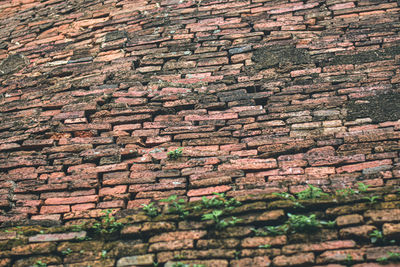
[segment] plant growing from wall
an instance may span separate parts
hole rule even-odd
[[[145,213],[150,217],[155,217],[159,215],[159,212],[157,207],[153,205],[155,204],[153,202],[147,205],[145,204],[142,204],[143,208],[142,208]]]
[[[255,234],[257,236],[272,236],[285,235],[288,230],[288,225],[286,224],[282,224],[284,225],[272,226],[266,226],[260,229],[251,228],[253,229],[251,229]]]
[[[292,201],[295,207],[300,208],[304,208],[304,206],[297,201],[296,197],[290,194],[285,192],[280,192],[282,193],[271,193],[276,196],[277,196],[282,199],[287,200],[288,200]]]
[[[287,222],[288,227],[290,231],[294,233],[299,232],[297,233],[313,232],[317,231],[321,225],[320,221],[317,219],[315,214],[312,214],[308,216],[304,215],[296,215],[288,213],[289,218]]]
[[[64,255],[68,255],[73,251],[69,248],[66,249],[60,252]]]
[[[320,198],[324,196],[329,196],[329,194],[323,192],[320,188],[313,186],[309,184],[307,189],[304,190],[295,194],[299,200],[304,200]]]
[[[223,211],[221,210],[214,210],[210,213],[205,214],[202,216],[202,220],[210,220],[214,221],[215,227],[218,229],[222,229],[227,227],[230,226],[236,225],[237,222],[241,221],[241,219],[239,219],[233,216],[231,220],[229,221],[220,218],[223,213]]]
[[[97,222],[93,224],[91,228],[97,233],[102,234],[110,234],[116,232],[118,232],[122,227],[122,223],[116,222],[116,220],[114,216],[112,216],[112,210],[108,209],[101,212],[105,213],[105,216],[101,217],[100,222]]]
[[[38,261],[37,260],[33,266],[36,267],[47,267],[47,264],[39,260]]]
[[[167,151],[167,155],[168,159],[175,160],[182,156],[183,151],[183,147],[180,147],[176,149],[168,152]]]
[[[175,263],[171,266],[174,267],[205,267],[205,265],[201,264],[195,264],[189,265],[191,264],[185,264],[181,262],[176,262],[178,263]]]
[[[372,196],[368,197],[364,197],[362,198],[368,200],[370,204],[378,203],[376,202],[381,198],[378,196]]]
[[[378,230],[375,230],[369,234],[371,243],[375,244],[376,243],[383,240],[384,238],[384,237],[382,232]]]
[[[212,194],[216,195],[211,198],[206,198],[208,197],[203,196],[200,204],[195,206],[194,209],[197,210],[201,210],[202,208],[209,209],[220,208],[224,208],[230,210],[234,209],[236,207],[241,205],[241,203],[234,198],[230,198],[228,199],[224,193],[214,193]]]
[[[379,262],[385,263],[388,262],[400,262],[400,253],[391,252],[387,252],[388,256],[386,257],[381,257],[376,260]]]
[[[168,212],[174,214],[178,214],[181,219],[185,219],[189,214],[189,212],[190,211],[186,210],[186,204],[184,199],[178,199],[177,201],[177,195],[173,195],[165,199],[163,199],[159,201],[168,203]]]
[[[363,193],[367,192],[367,191],[369,187],[369,185],[367,185],[361,182],[358,182],[357,185],[358,189],[358,193]]]

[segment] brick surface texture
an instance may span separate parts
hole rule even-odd
[[[113,266],[174,266],[179,264],[213,266],[338,266],[397,266],[400,256],[400,7],[399,0],[192,0],[121,0],[65,1],[7,0],[0,3],[0,266]],[[314,213],[321,222],[315,229],[303,231],[290,224],[292,214],[309,216]],[[302,196],[302,192],[312,185],[327,195]],[[144,205],[157,210],[160,215],[143,212]],[[220,202],[215,206],[203,204],[212,198]],[[168,203],[162,200],[171,197],[182,202]],[[214,211],[214,221],[203,215]],[[234,206],[233,198],[242,201],[241,206]]]

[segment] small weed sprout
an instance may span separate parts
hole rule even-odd
[[[267,244],[263,245],[259,245],[259,248],[263,248],[266,249],[271,248],[271,245],[270,244]]]
[[[335,194],[338,196],[342,197],[346,197],[350,195],[353,195],[357,193],[358,192],[350,188],[343,188],[345,189],[340,189],[335,191]]]
[[[93,224],[92,229],[96,232],[102,234],[110,234],[119,231],[122,227],[122,223],[116,222],[115,217],[112,216],[112,210],[108,209],[108,210],[101,211],[106,214],[105,216],[101,217],[101,221]]]
[[[167,155],[169,159],[175,160],[182,156],[183,151],[183,147],[180,147],[176,149],[168,152],[167,151]]]
[[[39,260],[38,261],[37,260],[33,266],[36,267],[47,267],[47,264]]]
[[[383,234],[382,232],[378,230],[375,230],[369,234],[371,243],[375,244],[376,243],[384,239]]]
[[[288,225],[286,224],[282,224],[284,225],[272,226],[266,226],[261,229],[257,229],[253,228],[251,229],[255,234],[257,236],[272,236],[285,235],[288,230]]]
[[[185,264],[181,262],[176,262],[178,263],[175,263],[171,266],[174,267],[191,267],[189,266],[196,267],[205,267],[205,265],[201,264],[192,264],[194,265]]]
[[[362,198],[368,200],[370,204],[372,204],[377,203],[380,198],[379,196],[373,196],[369,197],[364,197]]]
[[[238,222],[242,220],[235,217],[232,217],[232,220],[228,221],[224,220],[225,219],[220,219],[220,217],[223,213],[223,211],[221,210],[214,210],[210,213],[205,214],[202,216],[202,220],[213,220],[217,229],[222,229],[227,227],[230,226],[236,225],[237,221]]]
[[[309,184],[307,189],[297,193],[296,195],[299,200],[303,200],[320,198],[324,196],[328,196],[329,194],[323,192],[320,188],[313,186]]]
[[[302,215],[296,215],[288,213],[289,220],[287,222],[289,229],[294,233],[298,232],[299,233],[311,232],[315,232],[321,225],[320,221],[317,219],[315,214],[311,214],[310,216]]]
[[[73,251],[69,248],[66,249],[60,252],[64,255],[68,255]]]
[[[302,208],[304,208],[304,206],[298,202],[296,198],[292,195],[288,193],[284,192],[280,193],[274,193],[272,194],[279,197],[279,198],[292,201],[295,207]]]
[[[361,182],[358,182],[357,184],[358,188],[358,192],[360,193],[364,193],[367,192],[367,191],[369,187],[369,185],[367,185]]]
[[[159,212],[157,207],[155,205],[154,207],[154,203],[151,203],[147,205],[146,204],[142,204],[143,208],[143,212],[144,210],[147,216],[148,215],[150,217],[154,217],[158,216]]]
[[[383,262],[383,263],[391,261],[392,262],[400,262],[400,253],[391,252],[387,252],[388,256],[386,257],[382,257],[377,259],[378,262]]]
[[[102,259],[106,259],[107,257],[107,250],[102,250],[101,253],[101,257]]]
[[[227,199],[224,193],[213,193],[215,196],[211,198],[208,198],[204,196],[203,195],[201,204],[194,207],[195,210],[200,210],[203,208],[209,209],[218,208],[225,208],[229,210],[231,210],[235,208],[236,207],[241,205],[241,203],[234,198]]]
[[[353,258],[351,254],[347,254],[345,259],[346,263],[346,265],[351,265],[353,262]]]
[[[168,212],[174,214],[178,214],[181,219],[185,219],[189,214],[189,211],[185,210],[185,200],[183,199],[178,199],[177,201],[177,195],[173,195],[169,197],[170,198],[160,200],[161,202],[165,202],[168,203]]]

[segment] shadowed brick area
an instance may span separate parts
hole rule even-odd
[[[209,0],[62,1],[13,0],[0,2],[0,226],[6,227],[36,224],[64,226],[102,217],[107,209],[122,213],[174,195],[188,203],[219,192],[251,203],[251,198],[275,192],[295,194],[313,185],[330,194],[343,190],[347,194],[362,182],[372,195],[354,203],[351,197],[345,207],[320,201],[328,216],[338,216],[336,233],[323,238],[347,244],[339,253],[318,239],[307,242],[310,247],[285,251],[282,245],[302,243],[307,239],[274,238],[271,253],[257,247],[271,238],[254,236],[247,230],[263,221],[249,216],[236,231],[244,235],[222,244],[197,239],[214,239],[200,218],[189,221],[160,220],[160,230],[189,234],[187,240],[168,233],[152,245],[151,236],[139,234],[142,220],[122,229],[131,238],[120,243],[123,253],[101,257],[102,250],[110,251],[111,247],[100,247],[98,256],[83,257],[55,252],[55,246],[69,239],[74,242],[87,237],[86,232],[63,233],[57,232],[29,238],[44,238],[38,247],[18,240],[18,230],[6,231],[0,247],[9,250],[20,245],[35,253],[15,254],[0,253],[0,265],[27,266],[46,256],[43,262],[56,265],[80,266],[79,259],[92,266],[114,266],[149,265],[153,261],[165,262],[179,259],[182,250],[183,260],[203,260],[206,266],[330,266],[375,266],[383,246],[394,246],[393,253],[398,253],[398,244],[374,243],[368,248],[369,233],[379,229],[387,239],[397,239],[399,230],[398,206],[400,131],[400,36],[400,5],[396,0],[244,0]],[[255,201],[252,206],[256,212],[266,212],[266,208],[283,210],[278,214],[260,214],[262,218],[287,217],[293,203],[272,206]],[[371,203],[377,212],[366,211]],[[317,252],[312,245],[328,249]],[[138,247],[138,252],[130,252],[130,247]],[[35,255],[20,259],[16,255]]]

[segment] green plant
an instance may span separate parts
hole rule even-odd
[[[35,261],[37,262],[32,266],[37,267],[47,267],[47,264],[42,262],[43,261],[37,260],[39,261]]]
[[[339,196],[346,197],[350,195],[353,195],[357,193],[356,191],[350,188],[343,188],[345,189],[340,189],[335,191],[335,194]]]
[[[68,255],[73,251],[69,248],[66,249],[60,252],[64,255]]]
[[[347,254],[345,259],[346,263],[346,265],[351,265],[353,262],[353,258],[351,254]]]
[[[175,263],[171,266],[174,267],[191,267],[189,266],[196,267],[205,267],[205,265],[201,264],[193,264],[193,265],[181,263],[182,262],[179,262]]]
[[[263,245],[259,245],[259,248],[265,248],[263,249],[271,248],[271,245],[270,244],[267,244]]]
[[[225,228],[229,226],[235,225],[238,222],[242,220],[235,217],[232,217],[232,220],[228,221],[225,220],[220,218],[220,217],[223,213],[223,211],[221,210],[213,210],[211,213],[205,214],[202,216],[202,220],[213,220],[215,224],[217,229],[221,229]]]
[[[379,241],[383,241],[384,237],[382,232],[378,230],[375,230],[369,234],[371,243],[374,243],[372,244],[379,242]]]
[[[309,184],[307,189],[304,190],[295,194],[299,200],[314,199],[319,198],[324,196],[328,196],[329,194],[323,192],[320,188],[313,186]]]
[[[319,220],[317,220],[316,215],[312,214],[308,216],[304,215],[296,215],[288,213],[289,221],[288,219],[287,224],[289,228],[292,232],[312,232],[317,231],[321,224]]]
[[[92,229],[96,232],[102,234],[110,234],[119,231],[122,227],[122,223],[116,222],[116,220],[114,216],[112,216],[112,210],[108,209],[108,210],[101,211],[106,214],[105,216],[101,217],[101,218],[100,222],[97,222],[92,225]]]
[[[272,236],[285,235],[288,230],[288,225],[286,224],[282,224],[284,225],[272,226],[266,226],[261,229],[257,229],[253,228],[251,229],[255,234],[257,236]]]
[[[358,182],[357,184],[358,188],[358,192],[363,193],[367,192],[367,190],[369,186],[370,185],[367,185],[361,182]]]
[[[278,193],[276,192],[271,194],[279,197],[282,199],[286,199],[294,201],[296,201],[296,198],[292,195],[288,193],[284,192]]]
[[[183,199],[178,199],[177,201],[177,195],[173,195],[169,197],[170,198],[160,200],[161,202],[165,202],[168,203],[168,212],[174,214],[178,214],[180,218],[184,219],[189,215],[189,211],[185,210],[186,206],[185,205],[185,200]]]
[[[177,159],[182,156],[183,151],[183,147],[180,147],[176,149],[171,151],[167,152],[167,155],[169,159]]]
[[[334,228],[336,224],[336,220],[332,220],[334,221],[320,221],[320,223],[322,226],[326,226],[328,228]]]
[[[388,261],[396,262],[400,262],[400,253],[391,252],[387,252],[388,256],[386,257],[382,257],[377,259],[378,262],[390,262]]]
[[[147,205],[146,204],[142,204],[143,208],[143,209],[148,216],[151,217],[156,217],[159,213],[158,208],[154,206],[154,203],[153,202]]]
[[[276,192],[272,194],[279,197],[282,199],[288,200],[292,201],[295,207],[304,208],[304,206],[298,202],[296,198],[292,195],[288,193],[284,192],[279,193]]]
[[[182,262],[179,262],[175,263],[171,266],[174,267],[191,267],[187,264],[181,263]]]
[[[225,194],[223,193],[212,193],[216,196],[211,197],[213,198],[208,198],[204,196],[202,198],[201,204],[196,206],[195,205],[195,210],[200,210],[203,208],[209,209],[214,208],[223,208],[223,207],[229,210],[233,209],[237,206],[241,206],[241,203],[234,198],[231,198],[227,199]]]
[[[365,199],[369,201],[369,203],[373,204],[378,202],[376,201],[381,197],[377,196],[372,196],[370,197],[363,197],[363,199]]]
[[[71,226],[71,231],[76,232],[82,231],[85,224],[86,223],[80,223],[82,224],[72,225]]]
[[[106,259],[107,257],[107,250],[102,250],[101,253],[101,257],[102,259]]]

